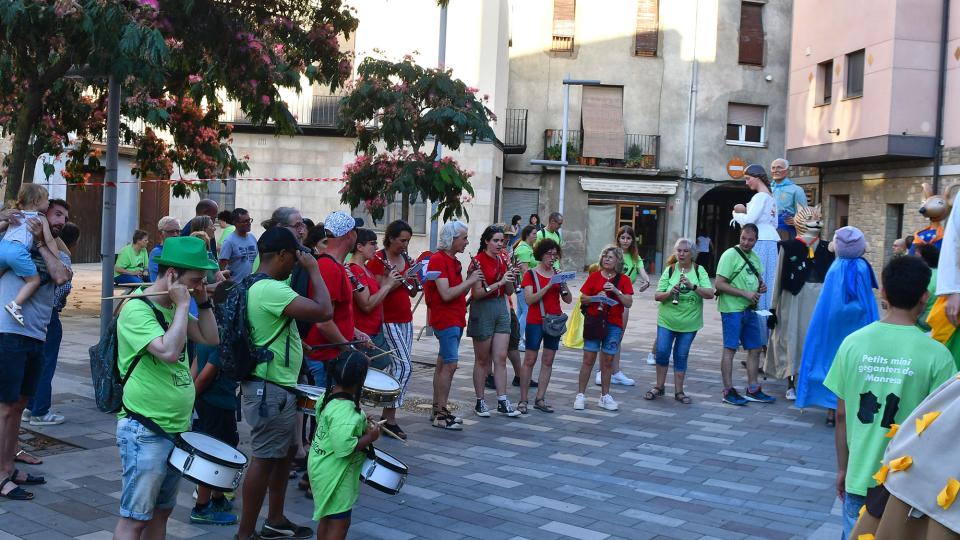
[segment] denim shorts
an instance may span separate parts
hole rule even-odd
[[[657,329],[656,346],[656,364],[663,367],[668,366],[672,349],[675,372],[682,373],[687,370],[687,361],[692,343],[698,331],[686,332],[677,332],[658,325]]]
[[[463,331],[461,327],[454,326],[439,330],[435,330],[434,333],[439,343],[439,355],[443,363],[456,363],[459,359],[459,346]]]
[[[723,334],[723,346],[727,349],[736,350],[741,344],[745,350],[759,349],[763,344],[763,335],[761,328],[760,318],[752,309],[740,312],[721,313],[721,318]]]
[[[44,342],[40,340],[18,334],[8,333],[0,333],[0,348],[3,352],[3,358],[0,362],[0,402],[11,403],[17,402],[23,396],[34,396],[41,376],[44,360]],[[3,316],[10,316],[4,313]]]
[[[584,340],[583,350],[587,352],[596,352],[601,351],[606,354],[610,355],[614,355],[618,352],[621,339],[623,335],[623,328],[609,323],[607,333],[603,340]]]
[[[550,336],[543,333],[542,328],[542,324],[534,323],[529,323],[526,325],[525,338],[525,343],[526,349],[539,352],[542,342],[543,348],[555,351],[559,349],[560,336]]]
[[[181,475],[175,468],[168,466],[168,459],[175,446],[170,439],[156,434],[132,418],[123,418],[117,422],[117,444],[119,448],[122,470],[122,488],[120,500],[120,512],[121,517],[142,521],[151,521],[155,509],[174,509]]]
[[[297,415],[296,396],[279,386],[265,381],[247,381],[242,384],[242,408],[243,416],[251,429],[251,447],[253,456],[262,459],[280,459],[287,456],[291,447],[295,442],[295,430]]]

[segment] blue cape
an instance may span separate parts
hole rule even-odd
[[[823,384],[841,343],[851,333],[879,319],[878,307],[872,289],[877,288],[876,280],[871,266],[864,258],[844,259],[836,258],[828,271],[806,335],[798,377],[796,407],[818,406],[825,408],[836,408],[837,398]]]

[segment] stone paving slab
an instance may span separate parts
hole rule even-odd
[[[600,390],[590,382],[585,412],[571,409],[582,354],[576,350],[559,350],[548,398],[557,414],[531,413],[523,418],[478,418],[472,415],[472,346],[465,338],[451,398],[467,426],[457,434],[431,428],[426,412],[402,411],[399,420],[411,438],[406,445],[383,437],[376,445],[404,461],[411,468],[407,484],[399,495],[391,497],[363,486],[349,538],[416,539],[646,539],[748,539],[837,538],[840,520],[832,486],[834,473],[833,431],[823,425],[823,413],[813,410],[802,413],[783,400],[784,384],[774,380],[763,381],[767,392],[781,398],[775,405],[728,406],[719,402],[720,321],[713,304],[708,301],[705,313],[706,327],[698,334],[691,351],[685,389],[695,402],[687,407],[674,401],[669,387],[665,398],[646,402],[641,395],[653,382],[654,370],[644,362],[655,332],[655,305],[647,294],[637,299],[624,343],[623,369],[638,382],[636,387],[614,387],[612,393],[621,406],[618,412],[601,411],[596,405]],[[30,429],[81,447],[45,456],[43,466],[27,468],[46,475],[49,484],[34,489],[38,498],[32,502],[0,502],[0,538],[111,539],[120,487],[119,460],[114,440],[115,420],[95,410],[85,350],[96,340],[98,318],[64,316],[65,339],[55,382],[55,410],[68,416],[65,425]],[[168,537],[206,539],[232,538],[236,528],[189,525],[192,485],[182,482]],[[410,397],[429,401],[436,340],[426,336],[414,345],[416,367],[410,386]],[[306,522],[312,514],[312,505],[291,481],[287,502],[287,516]],[[735,382],[742,387],[745,376],[737,357]],[[519,399],[516,387],[507,388],[513,402]],[[419,333],[423,312],[414,319]],[[242,440],[247,438],[246,425],[241,425]]]

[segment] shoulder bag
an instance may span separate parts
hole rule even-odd
[[[568,317],[566,314],[562,313],[558,315],[548,314],[545,311],[543,300],[541,296],[539,306],[542,317],[542,330],[544,334],[553,337],[562,337],[566,330],[566,325]],[[535,270],[529,270],[535,287],[535,292],[539,292],[540,288],[539,281]]]
[[[589,314],[587,305],[582,306],[585,315],[583,325],[583,336],[585,340],[602,340],[607,336],[608,330],[608,310],[605,304],[601,304],[598,308],[600,314],[594,315]],[[618,283],[621,275],[619,272],[609,281],[612,283]]]

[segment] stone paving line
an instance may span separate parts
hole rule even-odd
[[[655,304],[649,292],[637,298],[624,342],[623,370],[637,381],[637,387],[611,387],[621,410],[611,413],[598,408],[599,388],[590,381],[586,411],[571,409],[582,352],[563,348],[558,354],[548,398],[557,413],[545,414],[535,410],[523,418],[478,418],[472,414],[472,346],[465,338],[450,400],[460,405],[465,425],[463,432],[448,432],[430,427],[427,412],[400,412],[399,421],[410,437],[407,445],[383,436],[375,445],[402,460],[411,470],[401,494],[392,497],[362,486],[349,537],[397,540],[479,538],[486,540],[557,539],[749,539],[838,538],[840,517],[833,486],[834,470],[833,430],[823,425],[823,412],[795,410],[783,399],[784,383],[765,380],[765,390],[779,398],[776,404],[740,408],[722,404],[719,395],[720,321],[713,301],[705,305],[706,326],[694,340],[685,384],[694,404],[685,406],[672,400],[672,374],[664,398],[646,402],[641,396],[653,384],[654,370],[644,361],[655,333]],[[54,410],[68,416],[61,426],[27,428],[78,446],[76,450],[45,456],[43,466],[25,468],[45,475],[49,483],[32,489],[37,497],[33,502],[0,501],[0,539],[110,539],[118,510],[120,467],[115,441],[115,418],[97,411],[93,402],[86,349],[96,341],[99,319],[66,314],[60,362],[54,384]],[[197,526],[189,524],[193,485],[183,480],[169,530],[169,538],[232,538],[236,527]],[[313,504],[290,482],[286,516],[298,523],[309,523]],[[410,384],[410,397],[430,401],[432,369],[418,364]],[[431,363],[437,351],[435,339],[425,336],[414,344],[415,361]],[[734,380],[739,387],[746,383],[738,354]],[[241,422],[242,449],[246,449],[246,426]],[[514,404],[519,398],[516,387],[507,389]],[[415,322],[422,325],[422,307]]]

